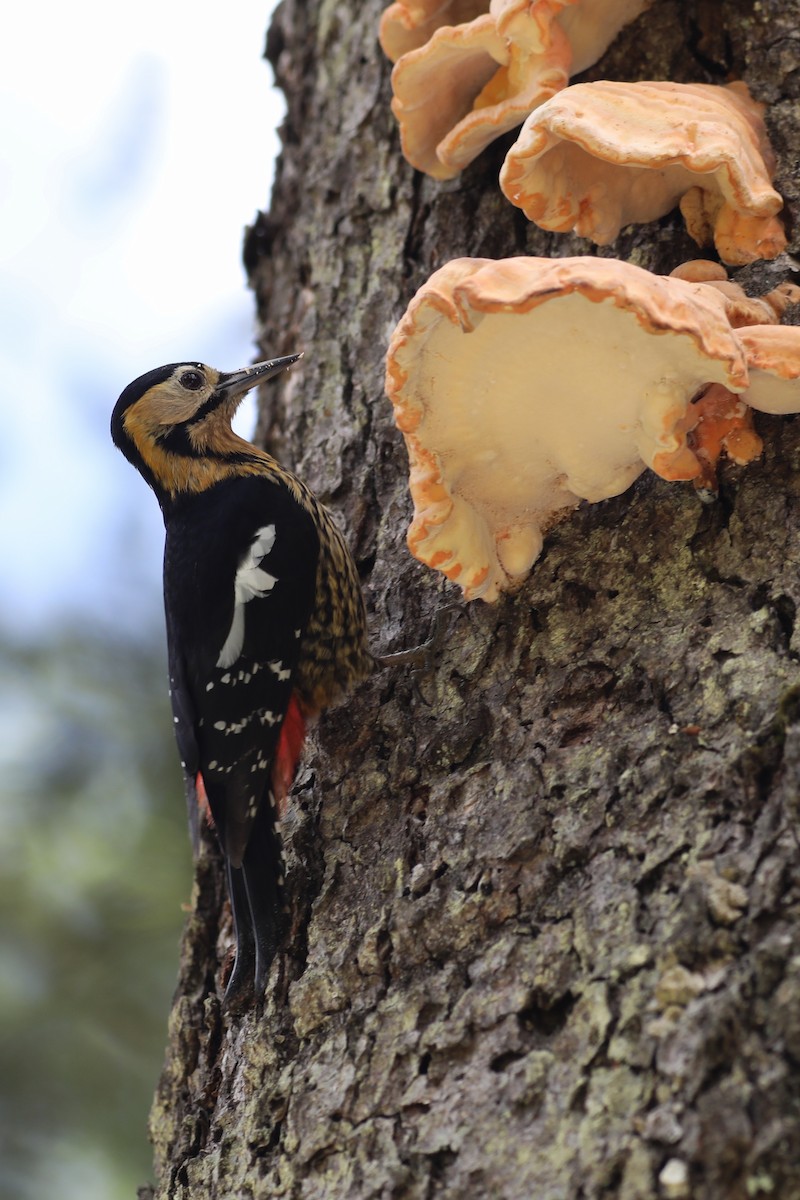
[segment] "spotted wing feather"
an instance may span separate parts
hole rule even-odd
[[[197,734],[197,724],[191,690],[187,680],[185,666],[180,650],[180,642],[171,627],[170,615],[167,611],[167,632],[169,675],[169,691],[181,767],[183,774],[190,834],[193,853],[197,855],[199,847],[199,802],[196,783],[200,762]]]
[[[165,593],[172,616],[170,658],[181,665],[179,692],[172,691],[179,745],[197,743],[197,763],[223,847],[234,868],[241,865],[257,814],[269,803],[270,773],[283,721],[289,705],[302,636],[309,619],[314,599],[319,542],[311,517],[282,484],[260,477],[239,477],[187,498],[168,520],[165,559]],[[191,736],[180,727],[185,720],[192,723]]]

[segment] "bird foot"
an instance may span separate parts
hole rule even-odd
[[[377,655],[375,660],[380,667],[412,666],[422,673],[430,672],[434,669],[436,655],[443,645],[445,633],[449,627],[451,614],[459,609],[459,605],[449,604],[437,610],[434,619],[430,637],[419,646],[405,650],[384,655]]]

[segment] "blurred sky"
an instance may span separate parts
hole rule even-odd
[[[155,497],[110,442],[109,418],[118,394],[134,377],[164,362],[200,359],[231,370],[254,360],[254,303],[240,262],[244,229],[268,203],[283,103],[262,56],[273,0],[242,0],[215,10],[177,0],[138,0],[131,4],[45,2],[37,5],[5,5],[0,16],[4,61],[0,81],[0,711],[0,888],[4,909],[0,950],[0,1008],[6,1020],[0,1050],[38,1075],[23,1087],[17,1075],[0,1092],[3,1133],[30,1141],[27,1164],[0,1161],[0,1195],[110,1199],[134,1193],[129,1177],[146,1178],[146,1099],[157,1077],[177,954],[176,943],[190,879],[178,770],[157,643],[164,637],[160,577],[163,528]],[[116,1127],[134,1090],[137,1117],[123,1161]],[[119,648],[118,630],[144,638],[132,661]],[[249,436],[254,424],[254,405],[236,420],[239,431]],[[9,637],[45,648],[7,654]],[[148,1022],[140,1037],[130,1026],[143,1014]],[[80,1139],[75,1138],[84,1113],[93,1112]],[[88,1083],[75,1065],[86,1059]],[[109,1109],[102,1122],[91,1104]]]
[[[0,463],[0,626],[27,638],[66,623],[122,625],[130,632],[159,613],[162,527],[155,498],[109,441],[108,422],[117,395],[130,380],[163,362],[197,358],[227,370],[254,360],[254,299],[246,289],[241,253],[243,229],[268,202],[283,105],[262,55],[273,0],[241,0],[214,10],[177,0],[139,0],[131,5],[85,0],[65,5],[48,0],[42,5],[6,5],[0,24],[5,51],[0,94]],[[253,426],[253,407],[236,419],[247,437]]]

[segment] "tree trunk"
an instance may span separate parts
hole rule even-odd
[[[648,472],[621,497],[580,509],[554,529],[527,585],[495,605],[459,605],[434,672],[417,681],[406,671],[381,672],[322,720],[308,747],[286,826],[292,935],[274,967],[263,1011],[231,1019],[220,1013],[220,968],[232,941],[218,858],[210,842],[203,855],[184,942],[166,1063],[151,1118],[159,1198],[496,1198],[518,1200],[800,1198],[800,910],[797,825],[800,725],[797,614],[800,513],[800,425],[792,418],[757,418],[766,453],[749,468],[723,467],[719,501],[703,506],[690,485],[667,484]],[[269,35],[268,52],[289,105],[272,207],[248,233],[244,254],[258,302],[264,357],[304,349],[305,363],[267,394],[258,436],[339,514],[363,575],[376,649],[416,645],[456,590],[407,554],[407,459],[382,387],[388,334],[418,285],[451,257],[593,253],[584,240],[539,232],[501,197],[496,175],[513,134],[492,145],[458,180],[437,184],[404,163],[390,106],[390,68],[376,43],[380,1],[283,0]],[[585,77],[747,83],[766,111],[789,215],[800,216],[800,46],[797,0],[656,0]],[[678,214],[627,231],[603,253],[664,273],[698,253]],[[744,272],[750,291],[764,291],[781,271],[761,266]]]

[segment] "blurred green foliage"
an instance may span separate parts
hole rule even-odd
[[[71,1199],[130,1200],[152,1174],[145,1125],[166,1039],[166,1023],[177,970],[179,933],[191,886],[191,864],[180,775],[167,694],[165,650],[157,632],[146,645],[72,633],[33,649],[0,637],[0,894],[3,914],[0,943],[0,1195],[11,1200]]]

